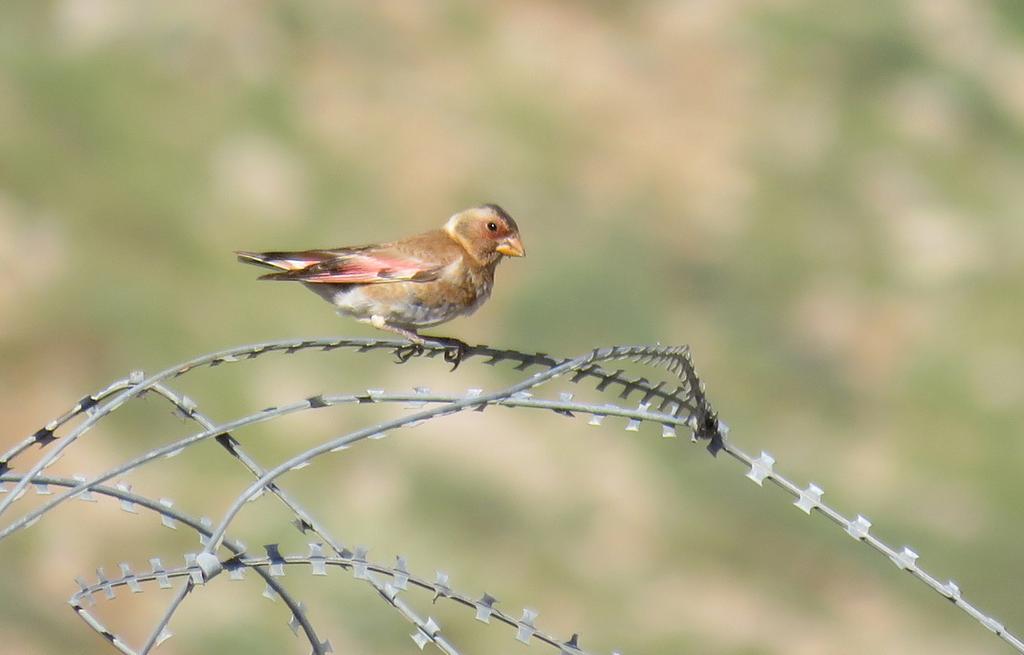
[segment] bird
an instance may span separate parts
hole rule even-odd
[[[457,367],[468,345],[458,339],[420,335],[419,331],[476,311],[491,295],[496,267],[505,257],[524,257],[526,252],[515,220],[497,204],[488,203],[463,210],[451,216],[441,228],[399,240],[384,243],[297,251],[254,252],[241,250],[234,252],[240,262],[270,268],[273,272],[260,276],[261,280],[299,282],[336,307],[337,312],[410,340],[411,349],[396,352],[400,362],[422,352],[427,339],[446,344],[445,359]]]

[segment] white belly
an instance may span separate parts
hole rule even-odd
[[[353,317],[363,321],[370,321],[373,316],[380,316],[393,325],[410,328],[418,328],[434,326],[451,320],[460,315],[472,313],[487,299],[485,295],[478,296],[477,301],[468,307],[450,303],[427,304],[411,300],[399,302],[378,300],[370,293],[366,293],[366,287],[350,287],[336,292],[331,300],[341,314]],[[421,284],[411,283],[396,283],[397,284]]]

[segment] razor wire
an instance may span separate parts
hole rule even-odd
[[[218,423],[201,412],[195,400],[169,386],[172,380],[202,368],[245,362],[268,354],[342,350],[359,354],[381,352],[407,360],[408,342],[378,339],[325,338],[266,342],[203,355],[148,376],[138,370],[86,397],[0,456],[0,515],[33,486],[37,495],[52,497],[0,529],[0,540],[26,528],[68,500],[96,501],[96,495],[118,501],[122,510],[134,514],[141,508],[157,515],[165,527],[185,526],[197,533],[202,550],[184,554],[184,564],[166,567],[158,557],[149,559],[150,571],[136,573],[128,562],[118,564],[122,575],[108,578],[102,568],[96,570],[96,583],[77,577],[78,590],[68,602],[84,622],[125,655],[146,655],[172,635],[169,625],[176,611],[194,590],[227,571],[228,580],[241,580],[250,569],[266,583],[263,595],[272,600],[282,599],[290,613],[289,628],[307,639],[314,654],[334,652],[330,640],[322,640],[309,618],[305,606],[280,581],[287,569],[307,569],[314,576],[327,575],[328,567],[350,571],[354,580],[368,584],[379,598],[415,628],[410,637],[420,649],[431,643],[448,655],[460,653],[434,618],[421,616],[401,594],[414,587],[470,609],[477,621],[501,623],[513,628],[515,640],[528,645],[532,638],[564,655],[584,655],[577,633],[563,640],[536,627],[537,612],[526,607],[519,618],[496,607],[497,599],[486,592],[479,599],[454,589],[445,572],[438,571],[433,581],[410,572],[405,557],[397,556],[394,566],[370,560],[366,546],[345,547],[283,487],[278,478],[304,467],[323,454],[345,450],[367,439],[380,439],[395,431],[466,411],[482,411],[495,406],[550,411],[567,417],[586,416],[588,425],[600,426],[608,417],[623,419],[627,431],[637,431],[644,422],[660,425],[662,437],[675,438],[677,429],[688,430],[692,441],[705,441],[712,456],[723,450],[746,468],[746,477],[760,486],[768,480],[794,496],[794,506],[809,515],[816,509],[854,539],[881,553],[1023,654],[1024,644],[1000,623],[966,600],[953,580],[943,583],[918,565],[918,554],[907,546],[899,552],[870,533],[871,522],[861,515],[851,520],[821,500],[825,491],[813,482],[803,489],[775,470],[776,460],[766,452],[752,458],[727,438],[728,429],[710,404],[687,347],[654,345],[599,348],[572,359],[478,346],[467,349],[461,358],[486,365],[513,364],[513,371],[541,370],[492,393],[476,387],[461,393],[439,393],[420,386],[409,392],[370,388],[350,393],[322,393]],[[174,457],[195,444],[211,439],[249,471],[255,481],[239,495],[217,525],[208,517],[194,517],[175,509],[173,500],[137,494],[126,480],[106,484],[159,459]],[[178,414],[193,422],[200,430],[94,476],[56,477],[43,472],[93,427],[131,401],[151,394],[170,404]],[[418,411],[322,442],[268,469],[247,453],[233,433],[245,427],[320,408],[363,404],[398,404]],[[99,593],[111,600],[122,587],[138,594],[146,583],[172,589],[172,579],[181,585],[141,647],[132,648],[89,611]],[[269,492],[295,517],[291,524],[302,533],[316,537],[305,554],[282,555],[277,544],[264,545],[265,555],[251,555],[243,543],[227,534],[234,519],[249,502]],[[547,383],[561,377],[573,384],[590,383],[597,392],[618,391],[618,398],[637,405],[585,402],[564,391],[554,399],[534,395]],[[652,369],[651,379],[626,375],[624,369],[608,370],[601,365],[626,359]],[[12,464],[35,444],[42,454],[24,474],[12,473]],[[447,346],[428,343],[419,357],[449,361]],[[75,419],[85,418],[64,436],[56,434]]]

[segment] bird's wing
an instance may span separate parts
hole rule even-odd
[[[368,284],[407,281],[425,282],[437,279],[447,262],[437,263],[409,254],[394,243],[380,246],[287,252],[254,253],[242,251],[236,253],[241,261],[277,269],[277,272],[264,275],[260,279],[317,283],[350,284]]]

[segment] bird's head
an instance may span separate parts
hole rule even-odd
[[[503,256],[514,257],[525,257],[525,250],[522,244],[517,224],[508,213],[496,204],[487,204],[468,209],[453,215],[444,226],[444,230],[476,260],[485,264],[495,262]]]

